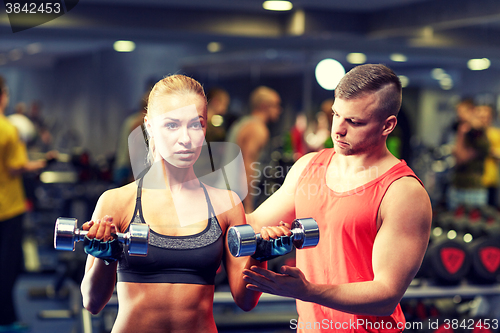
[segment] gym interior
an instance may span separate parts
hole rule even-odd
[[[498,332],[500,317],[500,200],[497,193],[500,182],[486,186],[492,199],[485,205],[450,205],[449,189],[456,165],[453,144],[448,135],[457,118],[457,105],[466,98],[476,105],[492,106],[491,127],[500,127],[500,3],[488,0],[291,0],[287,9],[271,10],[262,4],[279,1],[247,0],[230,1],[210,0],[67,0],[57,2],[62,6],[60,15],[17,18],[8,13],[10,6],[1,4],[0,73],[9,88],[10,102],[4,114],[14,122],[16,113],[27,116],[32,123],[17,122],[31,160],[46,158],[48,152],[55,152],[42,170],[23,174],[27,210],[23,220],[24,270],[17,280],[13,293],[19,318],[25,327],[17,331],[37,333],[103,333],[111,331],[118,309],[116,292],[101,313],[93,315],[83,308],[80,287],[87,259],[81,242],[76,242],[74,251],[55,250],[54,231],[56,220],[61,217],[74,218],[79,226],[90,219],[98,199],[104,191],[123,185],[127,170],[121,168],[119,151],[124,149],[127,163],[127,135],[122,135],[127,121],[143,109],[141,100],[152,84],[169,74],[184,74],[198,80],[206,91],[220,87],[229,93],[230,102],[225,113],[214,119],[214,126],[228,128],[230,124],[249,112],[248,97],[253,88],[264,84],[280,93],[282,111],[279,121],[269,124],[270,138],[265,171],[254,189],[256,207],[280,187],[288,171],[302,153],[319,149],[311,143],[318,133],[322,103],[332,97],[340,76],[358,64],[383,63],[395,71],[403,85],[403,101],[396,130],[388,139],[388,147],[395,156],[406,161],[423,183],[431,199],[433,210],[432,230],[427,252],[421,267],[400,303],[407,321],[406,332],[439,332],[447,322],[451,332]],[[215,278],[214,316],[219,332],[294,332],[298,327],[295,300],[263,293],[255,310],[244,312],[234,304],[222,266]],[[281,265],[295,265],[295,249],[290,253],[269,261],[269,269],[279,272]],[[308,147],[297,147],[297,132]],[[500,153],[493,160],[498,178]]]

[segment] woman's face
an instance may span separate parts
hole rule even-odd
[[[149,134],[153,137],[155,146],[155,162],[161,158],[177,168],[186,168],[191,166],[195,163],[199,156],[204,142],[206,130],[206,106],[204,98],[196,94],[179,95],[170,94],[157,97],[147,115],[145,119]]]

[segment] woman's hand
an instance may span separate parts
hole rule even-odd
[[[107,265],[118,260],[122,252],[123,248],[120,242],[114,239],[114,235],[116,235],[116,228],[114,224],[112,224],[112,217],[106,216],[102,219],[99,219],[95,221],[91,221],[87,223],[81,228],[87,229],[88,232],[84,240],[84,249],[86,253],[95,257],[103,260]]]
[[[291,236],[292,234],[291,230],[290,229],[291,225],[282,221],[281,221],[278,226],[264,227],[263,226],[260,232],[260,234],[262,239],[269,240],[270,238],[274,238],[275,239],[282,236]]]
[[[116,235],[116,226],[112,223],[113,219],[112,217],[106,215],[101,219],[95,221],[91,221],[87,222],[82,225],[82,230],[88,231],[86,237],[90,239],[95,239],[100,240],[104,242],[112,240],[116,237],[113,236]]]

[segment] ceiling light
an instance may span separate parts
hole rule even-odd
[[[349,53],[346,58],[347,61],[352,64],[361,64],[365,63],[367,58],[365,54],[363,53]]]
[[[442,78],[439,81],[439,83],[442,89],[445,90],[450,90],[453,88],[454,82],[453,84],[453,79],[448,74],[444,74]]]
[[[403,54],[398,53],[394,53],[390,55],[390,59],[395,62],[405,62],[407,61],[407,57]]]
[[[436,80],[439,80],[443,78],[443,76],[447,75],[443,69],[441,68],[434,68],[431,72],[432,77]]]
[[[467,63],[468,68],[475,71],[488,69],[490,67],[491,63],[489,59],[487,58],[484,58],[480,59],[470,59]]]
[[[21,59],[23,54],[21,49],[12,49],[8,54],[9,59],[13,61],[17,61],[17,60]]]
[[[334,90],[343,76],[345,75],[345,70],[341,63],[336,60],[329,58],[320,61],[317,65],[315,71],[316,80],[321,87],[326,90]]]
[[[408,77],[404,75],[399,75],[398,77],[401,83],[402,88],[404,88],[408,86],[410,81]]]
[[[210,42],[207,46],[207,50],[212,53],[214,53],[218,52],[222,50],[222,44],[218,42]]]
[[[300,36],[304,34],[305,30],[305,19],[306,21],[305,13],[303,10],[299,9],[294,12],[291,19],[290,28],[290,33],[291,35]]]
[[[113,45],[115,51],[120,52],[132,52],[135,48],[135,43],[131,41],[119,40],[120,41],[116,41]]]
[[[274,11],[288,11],[292,9],[293,8],[293,4],[289,1],[274,0],[270,0],[268,1],[264,1],[262,5],[264,9]]]
[[[26,46],[26,52],[31,55],[38,53],[40,53],[42,49],[42,44],[40,43],[32,43]]]

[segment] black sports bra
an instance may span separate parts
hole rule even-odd
[[[119,261],[117,272],[118,282],[146,283],[179,283],[209,285],[214,285],[216,272],[220,265],[224,251],[223,246],[223,233],[216,217],[207,191],[204,185],[199,182],[204,191],[208,207],[208,220],[207,227],[197,234],[185,236],[169,236],[160,234],[150,229],[148,253],[147,257],[136,257],[128,255],[128,246],[124,246],[123,253]],[[131,223],[145,223],[142,211],[141,197],[142,189],[142,177],[138,185],[134,216]]]

